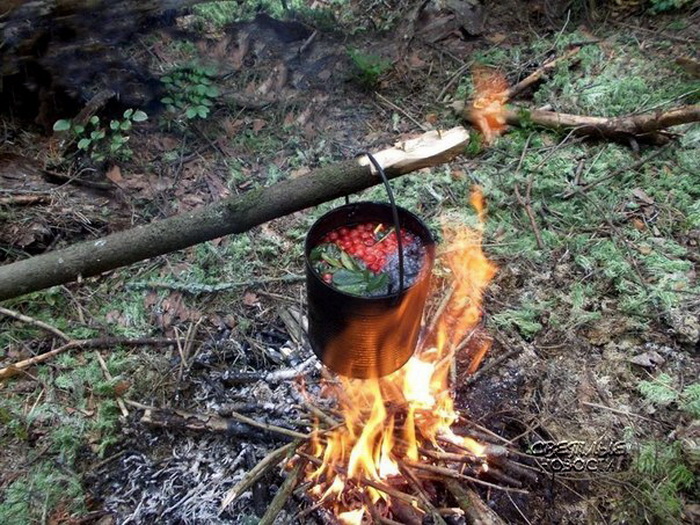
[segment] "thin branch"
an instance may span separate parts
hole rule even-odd
[[[84,349],[89,348],[110,347],[120,345],[149,345],[158,346],[175,344],[174,340],[161,338],[145,338],[133,339],[123,338],[106,337],[84,340],[73,340],[58,348],[31,358],[20,361],[0,369],[0,380],[11,377],[36,364],[44,362],[66,351],[78,348]]]
[[[60,330],[44,322],[6,308],[0,307],[0,314],[10,317],[17,320],[40,328],[53,334],[67,342],[71,341],[73,339]]]
[[[223,512],[226,508],[230,504],[251,487],[271,469],[277,465],[286,457],[292,454],[299,446],[301,442],[297,441],[285,445],[269,453],[232,488],[228,492],[222,501],[219,513]]]
[[[126,284],[127,289],[161,289],[177,291],[188,293],[194,295],[209,293],[217,293],[245,287],[259,287],[267,284],[286,283],[295,283],[304,281],[305,277],[300,275],[289,275],[280,277],[261,279],[255,279],[244,281],[219,283],[214,285],[207,285],[199,283],[178,283],[159,281],[141,281],[131,282]]]
[[[300,458],[289,473],[274,497],[270,505],[259,522],[259,525],[272,525],[280,512],[290,497],[307,462]]]

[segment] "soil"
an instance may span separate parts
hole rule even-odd
[[[4,115],[4,142],[0,149],[0,183],[4,194],[38,196],[36,202],[0,208],[0,260],[9,261],[186,211],[269,182],[274,172],[299,177],[321,163],[389,145],[449,116],[437,99],[450,78],[443,72],[467,65],[470,55],[495,45],[508,46],[530,41],[533,33],[556,33],[565,21],[564,2],[491,2],[467,24],[452,28],[438,13],[415,21],[416,38],[408,40],[402,31],[351,34],[347,29],[314,31],[306,24],[279,21],[265,15],[200,34],[189,29],[190,17],[172,19],[175,26],[158,28],[124,45],[130,60],[155,76],[183,58],[183,41],[203,62],[215,66],[222,93],[209,118],[191,123],[190,133],[158,124],[162,108],[153,97],[148,123],[135,129],[131,140],[134,158],[115,166],[97,164],[76,155],[69,164],[56,156],[64,146],[30,122]],[[456,403],[463,416],[459,428],[499,445],[505,442],[524,452],[539,441],[621,441],[628,425],[648,425],[650,434],[664,435],[676,431],[649,413],[629,393],[635,381],[624,348],[659,356],[688,378],[697,377],[699,364],[675,334],[660,329],[643,341],[610,318],[593,330],[564,332],[546,328],[531,342],[513,333],[479,333],[494,342],[484,366],[506,355],[506,359],[477,377],[466,374],[468,360],[457,361]],[[163,381],[143,403],[225,416],[233,409],[257,420],[295,429],[309,423],[305,396],[318,397],[322,371],[303,338],[302,284],[250,288],[240,295],[253,324],[242,334],[224,300],[216,297],[191,303],[179,291],[167,291],[167,305],[151,317],[164,334],[181,334],[197,319],[200,325],[186,371],[175,354]],[[255,523],[285,477],[273,470],[250,493],[220,513],[221,498],[261,459],[285,440],[257,428],[233,426],[223,433],[151,428],[140,423],[141,411],[132,407],[122,424],[121,438],[102,460],[86,449],[79,461],[94,523]],[[599,476],[540,476],[520,481],[529,494],[513,494],[479,488],[479,495],[508,523],[596,523],[612,521],[626,492],[608,474]],[[522,266],[515,260],[499,262],[501,269],[485,300],[484,311],[494,311],[522,292],[524,281],[541,291],[555,285],[551,272]],[[365,48],[395,63],[370,91],[362,87],[346,48]],[[254,233],[283,239],[283,232],[299,224],[299,213],[267,225]],[[17,471],[28,453],[18,448],[0,458],[0,471]],[[181,260],[156,262],[165,274],[198,263],[189,250]],[[264,373],[304,366],[304,379],[272,381]],[[629,455],[618,457],[610,475],[629,468]],[[137,278],[118,272],[110,277],[116,285]],[[391,4],[409,21],[413,13],[404,3]],[[375,90],[388,100],[403,100],[401,108],[391,107],[373,94]],[[436,292],[429,310],[434,311],[444,292]],[[391,123],[396,111],[413,118]],[[67,285],[72,294],[92,283]],[[311,515],[303,523],[324,522],[322,517]],[[292,504],[280,517],[293,518]],[[121,322],[122,312],[114,311],[113,322]],[[128,106],[109,107],[117,114]],[[240,175],[231,181],[232,165]],[[291,163],[302,151],[302,163]],[[144,300],[156,302],[153,291]]]

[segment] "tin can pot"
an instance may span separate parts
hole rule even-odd
[[[418,340],[424,306],[428,292],[435,251],[435,242],[426,225],[414,214],[397,206],[400,228],[406,229],[419,239],[424,251],[421,269],[414,282],[388,295],[365,297],[345,293],[328,284],[314,271],[310,258],[311,251],[326,234],[338,228],[367,222],[394,223],[392,206],[383,203],[359,202],[342,206],[325,214],[314,223],[306,237],[305,250],[309,338],[313,351],[328,368],[345,376],[364,379],[385,376],[397,370],[405,364],[414,352]]]

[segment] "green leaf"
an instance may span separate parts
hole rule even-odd
[[[144,111],[138,110],[136,111],[135,111],[131,119],[135,122],[142,122],[147,120],[148,118],[147,114]]]
[[[126,131],[130,130],[132,128],[132,124],[130,120],[126,120],[122,122],[121,121],[120,128],[121,130]]]
[[[120,125],[120,122],[117,120],[111,120],[110,125],[110,129],[115,131],[119,129]]]
[[[200,105],[196,107],[197,113],[203,119],[207,117],[209,113],[209,108],[203,105]]]
[[[78,143],[77,148],[83,150],[87,150],[87,149],[90,145],[92,141],[88,138],[82,138]]]
[[[173,81],[172,77],[168,76],[165,76],[161,78],[161,81],[166,84],[171,84]]]
[[[360,269],[359,265],[349,254],[344,251],[341,251],[341,262],[345,268],[352,271],[356,271]]]
[[[357,272],[344,269],[340,269],[333,274],[333,286],[337,289],[347,293],[358,295],[363,295],[366,289],[366,281],[361,272]]]
[[[70,121],[65,119],[61,119],[56,121],[53,126],[53,130],[58,132],[62,131],[66,131],[70,129],[71,127],[71,123]]]
[[[73,130],[76,135],[80,135],[85,131],[85,127],[81,125],[75,125],[73,128]]]
[[[165,97],[161,99],[161,102],[164,104],[173,104],[174,102],[173,98],[169,97]]]
[[[387,290],[389,282],[388,276],[384,273],[376,275],[368,271],[366,290],[370,293],[381,290]]]
[[[209,97],[212,98],[217,97],[219,94],[219,90],[214,86],[207,86],[205,94]]]
[[[196,108],[194,107],[188,107],[185,113],[186,118],[191,119],[195,118],[196,117],[198,113]]]
[[[134,110],[130,108],[130,109],[125,110],[123,117],[126,119],[130,119],[134,112]]]
[[[89,122],[95,126],[99,124],[100,120],[98,116],[94,115],[89,119]]]

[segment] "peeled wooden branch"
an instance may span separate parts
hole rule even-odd
[[[269,187],[252,190],[241,196],[232,197],[200,209],[94,240],[82,243],[0,267],[0,300],[16,297],[24,294],[87,277],[233,233],[241,233],[270,220],[340,197],[365,189],[381,182],[366,157],[361,157],[321,168],[306,176],[284,181]],[[385,170],[388,177],[396,177],[426,167],[434,166],[451,160],[463,151],[468,141],[468,133],[464,128],[458,127],[441,133],[433,131],[374,154]]]
[[[505,119],[507,124],[516,126],[531,124],[558,130],[570,129],[576,134],[609,139],[626,141],[630,139],[643,140],[654,142],[662,142],[667,138],[659,133],[670,127],[700,121],[700,105],[689,105],[666,111],[659,110],[647,113],[617,117],[597,117],[578,115],[541,110],[530,110],[522,108],[513,107],[506,109]],[[460,101],[452,103],[452,108],[466,120],[472,122],[473,118],[470,112],[465,110],[465,104]]]

